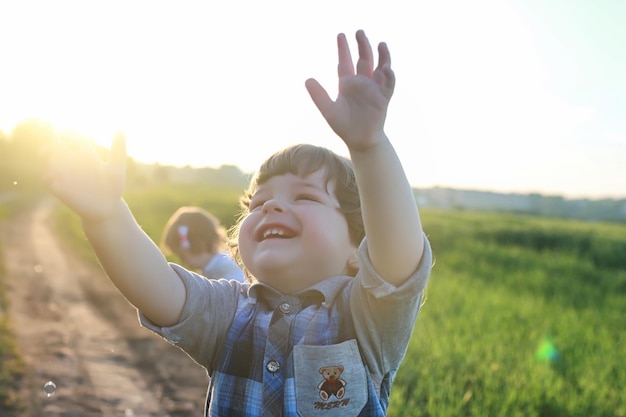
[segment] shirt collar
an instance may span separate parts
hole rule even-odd
[[[318,303],[324,306],[328,306],[332,305],[337,295],[346,285],[354,279],[352,276],[336,276],[324,280],[296,293],[289,295],[289,297],[294,297],[302,299],[310,299],[317,300]],[[265,283],[256,281],[248,287],[248,297],[255,302],[257,299],[262,297],[274,304],[273,299],[277,303],[286,296]]]

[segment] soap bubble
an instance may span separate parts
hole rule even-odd
[[[50,397],[54,395],[56,391],[56,385],[54,382],[50,381],[49,381],[45,383],[43,387],[44,395],[45,393],[46,397]]]

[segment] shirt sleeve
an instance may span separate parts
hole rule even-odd
[[[366,238],[359,248],[359,264],[360,268],[351,292],[351,309],[360,349],[372,372],[380,377],[393,376],[405,355],[422,302],[425,289],[430,276],[432,265],[432,251],[428,238],[424,235],[424,251],[419,266],[412,276],[400,286],[396,287],[388,282],[375,271],[368,255]]]
[[[187,270],[176,264],[172,263],[170,265],[179,276],[184,284],[186,291],[186,300],[178,323],[168,327],[160,327],[151,322],[142,312],[138,311],[139,320],[141,325],[159,335],[172,344],[180,348],[199,364],[209,370],[215,355],[222,344],[228,328],[232,322],[237,307],[238,297],[242,290],[239,282],[225,279],[211,280],[199,274]]]

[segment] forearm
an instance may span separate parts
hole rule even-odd
[[[165,257],[155,244],[136,222],[125,202],[121,199],[114,211],[107,218],[97,221],[83,221],[83,227],[86,235],[108,277],[127,299],[132,304],[140,310],[156,324],[164,326],[173,324],[178,320],[185,300],[185,289],[180,279],[169,266]]]
[[[411,188],[397,154],[387,137],[385,136],[373,146],[363,150],[350,150],[359,189],[362,206],[362,211],[368,243],[370,259],[377,272],[389,282],[395,285],[403,283],[417,268],[423,252],[423,233],[417,205]]]

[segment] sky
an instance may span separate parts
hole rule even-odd
[[[18,122],[35,117],[49,122],[61,130],[79,132],[108,147],[116,131],[126,133],[129,156],[140,162],[198,166],[236,165],[246,172],[253,171],[266,157],[282,147],[301,142],[320,144],[347,156],[346,146],[330,129],[307,94],[303,81],[312,76],[336,96],[336,34],[345,32],[354,51],[356,29],[364,29],[373,45],[384,40],[389,46],[397,82],[385,127],[413,187],[447,187],[511,193],[535,192],[572,198],[626,198],[626,24],[626,2],[619,0],[522,0],[425,1],[317,0],[313,2],[243,0],[236,2],[138,0],[78,1],[0,1],[0,130],[8,134]]]

